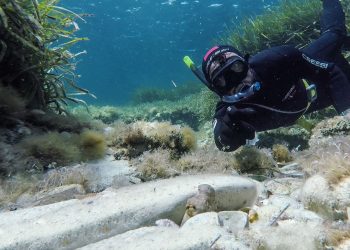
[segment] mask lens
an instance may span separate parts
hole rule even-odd
[[[238,85],[243,80],[246,75],[247,71],[247,65],[242,58],[237,56],[234,56],[228,59],[224,60],[220,57],[218,59],[215,64],[214,64],[210,73],[213,77],[212,82],[215,88],[221,92],[224,93],[231,90],[234,86]]]
[[[245,70],[245,66],[243,62],[240,60],[236,60],[238,61],[234,61],[231,66],[230,69],[235,72],[237,73],[241,73]]]
[[[216,77],[214,81],[213,82],[214,86],[219,87],[217,88],[222,88],[226,86],[226,81],[224,76],[222,75],[217,77]]]

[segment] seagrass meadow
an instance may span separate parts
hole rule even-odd
[[[2,95],[0,106],[2,113],[8,113],[9,105],[5,102],[11,102],[10,98],[17,98],[17,104],[21,100],[23,108],[34,109],[51,109],[59,113],[65,113],[65,106],[67,101],[72,101],[77,103],[82,101],[75,98],[74,94],[89,94],[88,90],[78,87],[75,83],[76,76],[75,69],[75,59],[80,53],[74,54],[70,53],[69,49],[78,42],[85,40],[88,38],[75,36],[74,22],[79,21],[84,21],[83,18],[64,8],[57,5],[60,1],[48,1],[26,0],[22,1],[10,0],[1,0],[0,5],[0,83]],[[16,93],[12,95],[5,95],[6,91]],[[67,93],[71,90],[77,93]]]
[[[222,43],[230,44],[247,53],[252,54],[256,53],[261,50],[274,46],[289,44],[301,49],[320,36],[320,25],[319,23],[321,11],[321,1],[315,0],[305,1],[297,0],[293,1],[287,0],[282,0],[279,5],[259,16],[243,20],[237,28],[233,27],[218,41]],[[350,29],[350,1],[344,0],[342,3],[346,19],[346,25]]]

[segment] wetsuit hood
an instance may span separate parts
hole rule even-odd
[[[221,54],[227,52],[232,52],[238,55],[243,58],[245,58],[244,57],[240,51],[233,47],[228,45],[220,45],[212,47],[210,50],[209,49],[206,53],[203,59],[202,64],[202,70],[205,77],[207,81],[210,81],[209,72],[210,67],[216,57]]]

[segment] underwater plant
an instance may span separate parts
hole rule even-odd
[[[46,175],[44,175],[42,179],[36,184],[38,191],[47,190],[57,187],[66,185],[77,184],[81,185],[84,187],[87,183],[88,181],[82,171],[73,168],[69,168],[63,167],[64,168],[59,168],[50,170]]]
[[[180,131],[182,142],[183,151],[188,152],[194,150],[197,146],[197,141],[196,136],[194,132],[191,128],[186,126],[187,127],[182,127]]]
[[[171,153],[171,157],[175,159],[179,157],[185,153],[195,149],[196,147],[196,137],[194,131],[190,128],[172,124],[168,122],[138,122],[131,124],[127,124],[119,122],[107,133],[107,144],[126,155],[118,155],[118,158],[122,157],[135,158],[142,154],[143,152],[161,149],[167,150]]]
[[[34,0],[5,0],[0,2],[0,28],[1,32],[0,47],[0,80],[3,86],[13,88],[24,101],[28,109],[51,109],[59,113],[65,113],[65,106],[69,100],[75,103],[85,103],[81,100],[76,98],[76,95],[90,94],[88,90],[82,88],[76,85],[75,81],[78,76],[74,73],[76,65],[74,59],[85,52],[74,54],[68,50],[79,41],[87,40],[87,38],[80,38],[75,36],[77,24],[77,19],[84,20],[82,17],[62,7],[58,6],[59,0],[44,0],[40,1]],[[76,93],[68,93],[67,90],[74,90]]]
[[[247,146],[243,146],[235,152],[234,157],[235,155],[235,162],[234,167],[241,173],[250,173],[259,174],[263,175],[271,170],[274,166],[274,162],[272,158],[267,154],[261,150],[255,147]]]
[[[10,86],[5,87],[1,83],[0,86],[0,110],[3,112],[10,113],[23,111],[25,108],[26,103],[25,102],[19,95],[17,91]]]
[[[9,179],[0,179],[0,210],[6,206],[16,201],[18,197],[19,197],[24,193],[28,193],[33,192],[37,189],[35,184],[38,180],[36,176],[33,176],[29,177],[25,175],[17,175]]]
[[[27,157],[33,157],[40,162],[41,166],[37,166],[38,170],[43,170],[47,168],[52,168],[65,166],[75,162],[98,159],[103,157],[105,155],[106,147],[106,141],[104,135],[98,132],[89,130],[86,130],[79,134],[64,132],[49,132],[39,135],[32,135],[25,138],[18,145],[24,150]]]
[[[79,136],[79,140],[78,142],[79,148],[81,152],[81,160],[93,160],[103,158],[105,155],[107,147],[105,136],[101,133],[96,131],[88,130],[84,130]]]
[[[224,152],[220,151],[213,145],[209,147],[200,148],[185,154],[176,162],[177,169],[183,173],[197,174],[200,173],[217,173],[234,172],[234,162],[235,164],[234,154],[231,152]]]
[[[185,97],[190,95],[199,93],[203,87],[199,84],[190,82],[190,83],[183,84],[170,89],[166,89],[158,87],[145,87],[137,89],[133,94],[132,99],[132,103],[135,104],[149,103],[166,100],[169,101],[174,101],[179,100]]]
[[[28,156],[32,156],[39,160],[42,165],[42,168],[49,166],[53,162],[60,166],[71,164],[70,163],[79,161],[80,157],[80,151],[77,145],[73,144],[71,140],[71,135],[67,133],[68,134],[63,134],[56,132],[51,132],[41,135],[36,135],[30,136],[24,139],[21,144],[25,151]]]
[[[144,181],[152,181],[150,180],[169,178],[177,175],[177,171],[173,168],[171,159],[170,152],[166,150],[157,150],[153,152],[144,152],[141,157],[132,161],[132,165],[136,168],[139,173],[139,178]]]
[[[330,245],[334,246],[338,246],[343,242],[350,239],[350,232],[346,230],[338,229],[332,229],[327,232],[327,240]]]
[[[336,136],[321,138],[317,137],[316,142],[313,142],[308,150],[299,153],[297,160],[303,168],[303,171],[307,173],[307,175],[311,176],[317,173],[321,174],[327,181],[331,185],[335,185],[342,181],[342,180],[350,177],[350,163],[349,159],[350,145],[350,136],[342,136]]]
[[[253,54],[261,50],[271,47],[286,44],[293,45],[298,48],[302,48],[313,40],[319,37],[319,18],[321,11],[321,1],[315,0],[304,1],[302,0],[282,0],[278,6],[267,11],[263,14],[254,18],[248,18],[238,25],[233,26],[236,27],[229,31],[227,36],[221,38],[220,42],[233,45],[234,46],[244,53]]]
[[[289,150],[287,146],[281,144],[277,144],[272,147],[272,155],[274,159],[275,160],[280,163],[285,163],[289,162],[293,160],[293,158],[290,151]]]
[[[262,148],[271,148],[277,144],[282,144],[287,146],[289,150],[295,149],[299,150],[303,150],[309,147],[308,143],[311,135],[307,130],[297,125],[294,125],[290,127],[283,127],[268,131],[261,132],[258,134],[259,140],[256,145]]]

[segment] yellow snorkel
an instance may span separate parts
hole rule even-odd
[[[190,57],[189,56],[185,56],[183,59],[184,62],[187,66],[189,68],[192,70],[195,68],[196,68],[194,63]]]
[[[212,90],[212,89],[211,85],[207,82],[202,72],[197,67],[190,57],[189,56],[185,56],[183,59],[183,60],[186,65],[197,77],[201,82],[205,84],[208,88]],[[214,89],[213,91],[215,91]]]

